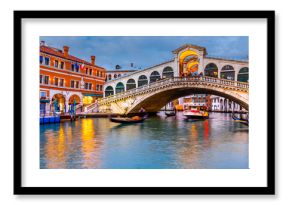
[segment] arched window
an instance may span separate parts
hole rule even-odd
[[[114,91],[112,86],[108,86],[105,90],[105,97],[112,95],[114,95]]]
[[[110,73],[108,76],[108,80],[111,80],[112,77]]]
[[[233,66],[229,65],[225,65],[222,69],[220,75],[221,78],[231,80],[235,80],[235,72]]]
[[[160,79],[160,75],[157,71],[153,71],[150,76],[150,83],[151,83],[155,82]]]
[[[119,82],[116,86],[116,94],[119,93],[126,91],[125,90],[124,84],[121,82]]]
[[[126,84],[126,90],[128,90],[136,88],[136,83],[134,79],[129,79]]]
[[[163,69],[162,76],[164,78],[170,78],[174,77],[174,72],[172,68],[170,67],[166,67]]]
[[[146,76],[145,75],[141,75],[138,79],[138,87],[145,85],[149,84],[148,83],[148,80]]]
[[[217,65],[213,63],[208,63],[210,64],[207,64],[204,70],[205,74],[205,76],[213,77],[217,78],[218,76],[218,69]]]
[[[249,73],[249,69],[248,67],[244,67],[240,69],[238,74],[238,78],[237,80],[241,82],[248,82],[249,75],[248,71]]]
[[[114,78],[117,78],[117,74],[114,74]]]
[[[118,77],[121,77],[121,74],[118,74]]]

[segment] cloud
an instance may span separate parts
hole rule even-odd
[[[90,56],[95,55],[97,64],[108,69],[113,69],[116,64],[123,65],[123,67],[128,67],[131,62],[140,67],[145,68],[152,65],[161,63],[174,57],[171,51],[187,43],[193,44],[206,47],[209,56],[220,57],[234,59],[245,59],[248,55],[248,36],[43,36],[39,39],[45,41],[51,46],[62,49],[63,45],[69,46],[71,54],[88,61],[90,61]]]

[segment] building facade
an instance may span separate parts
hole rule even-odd
[[[76,105],[79,109],[94,102],[99,97],[103,97],[103,88],[106,76],[106,72],[105,68],[95,65],[95,56],[91,56],[91,63],[69,54],[69,47],[64,45],[62,50],[45,45],[45,42],[41,42],[40,47],[39,59],[40,65],[40,112],[45,114],[57,111],[61,113],[68,112],[72,104]]]
[[[211,97],[210,95],[211,107],[211,111],[226,112],[233,112],[246,111],[240,105],[228,99],[218,96],[212,95]]]

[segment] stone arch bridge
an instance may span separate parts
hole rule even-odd
[[[146,85],[120,93],[106,97],[97,101],[95,104],[91,105],[91,108],[98,106],[98,109],[103,112],[108,112],[122,114],[129,114],[138,113],[141,107],[145,108],[147,112],[156,112],[158,111],[169,102],[180,97],[201,93],[206,94],[212,94],[227,98],[239,104],[247,110],[249,109],[248,95],[249,93],[249,87],[248,83],[229,80],[205,76],[198,76],[194,77],[175,77],[162,79],[153,83]]]

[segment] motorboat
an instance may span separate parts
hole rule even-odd
[[[206,106],[202,105],[198,105],[193,103],[186,103],[184,104],[184,108],[183,115],[188,119],[208,119],[209,117],[209,113]]]

